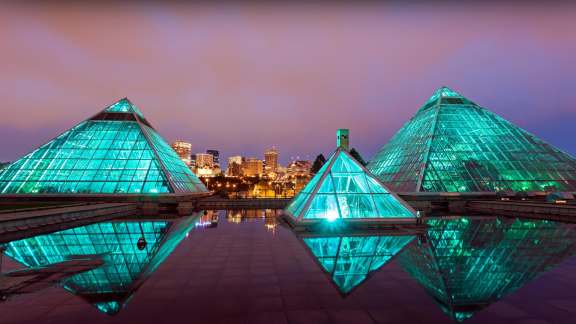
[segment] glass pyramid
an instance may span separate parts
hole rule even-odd
[[[410,121],[406,123],[376,155],[366,167],[391,189],[400,192],[474,192],[497,191],[576,191],[576,160],[570,156],[484,108],[479,106],[450,89],[444,87],[437,90]]]
[[[301,222],[317,221],[326,219],[332,221],[338,219],[357,219],[370,220],[390,218],[416,218],[416,212],[400,198],[388,190],[344,149],[338,148],[318,172],[285,209],[286,213],[294,219]]]
[[[410,245],[399,255],[400,264],[439,304],[443,311],[456,320],[462,321],[507,295],[517,290],[543,273],[576,253],[576,224],[567,224],[548,221],[490,217],[464,217],[455,219],[428,219],[426,239]]]
[[[306,246],[312,253],[315,258],[337,287],[341,293],[345,294],[349,293],[368,278],[369,274],[379,269],[384,265],[393,257],[401,251],[403,247],[413,240],[414,236],[335,236],[333,237],[306,237],[302,239]]]
[[[71,256],[92,255],[101,255],[104,262],[103,266],[66,278],[61,284],[66,290],[85,299],[103,312],[110,314],[116,314],[129,298],[172,252],[194,225],[195,215],[175,221],[114,221],[89,225],[5,243],[5,255],[28,267],[40,267],[64,261]],[[137,243],[142,236],[146,241],[146,246],[140,250]]]
[[[152,127],[137,108],[127,99],[122,99],[91,118],[79,124],[0,171],[0,194],[129,194],[152,193],[199,193],[207,191],[203,184],[178,157],[172,149]]]

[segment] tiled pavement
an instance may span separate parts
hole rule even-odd
[[[451,321],[416,282],[405,273],[393,260],[347,297],[342,297],[302,245],[289,230],[279,227],[272,233],[264,228],[264,220],[249,221],[238,224],[227,223],[222,215],[219,227],[211,229],[194,229],[159,268],[137,292],[121,312],[115,316],[103,314],[79,298],[58,287],[51,288],[38,293],[16,297],[0,305],[0,323],[82,323],[264,323],[268,324],[349,323],[446,323]],[[576,258],[572,258],[536,279],[513,294],[479,312],[465,323],[511,323],[516,324],[563,323],[576,323]]]

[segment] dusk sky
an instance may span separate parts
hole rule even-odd
[[[448,4],[431,7],[423,5],[308,6],[230,7],[185,6],[177,3],[172,5],[78,6],[24,6],[0,5],[0,161],[13,161],[122,97],[127,97],[140,108],[150,122],[169,142],[180,139],[192,142],[194,152],[217,148],[225,158],[231,155],[262,156],[265,148],[272,145],[279,147],[282,164],[297,156],[312,159],[319,153],[329,154],[335,147],[336,128],[351,128],[351,143],[368,160],[405,123],[438,87],[446,85],[574,156],[576,151],[576,8],[565,5],[463,6]]]

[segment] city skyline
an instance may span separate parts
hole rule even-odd
[[[159,133],[170,142],[180,139],[193,143],[195,153],[215,148],[225,155],[261,156],[266,147],[276,145],[282,152],[279,163],[286,166],[293,157],[312,160],[322,152],[326,157],[334,148],[334,134],[338,128],[349,128],[352,134],[351,143],[368,161],[439,87],[445,85],[570,154],[576,156],[576,144],[569,135],[576,116],[576,95],[571,89],[576,71],[573,58],[576,54],[576,15],[571,8],[530,3],[520,10],[513,5],[499,7],[481,6],[474,8],[458,5],[429,7],[425,5],[345,8],[331,7],[325,10],[304,10],[294,7],[279,11],[256,7],[240,9],[234,7],[197,9],[167,5],[153,10],[145,6],[122,11],[96,6],[91,10],[74,6],[50,6],[36,12],[3,3],[0,13],[1,29],[0,91],[3,117],[0,123],[0,161],[13,161],[120,98],[127,96],[152,120]],[[104,11],[111,21],[123,24],[99,24]]]

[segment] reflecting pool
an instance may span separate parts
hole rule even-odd
[[[294,232],[279,219],[280,210],[223,210],[202,212],[188,217],[129,217],[71,228],[52,233],[28,237],[2,245],[0,323],[180,323],[440,323],[451,322],[482,323],[576,323],[576,224],[502,217],[450,217],[429,219],[424,230],[417,232],[397,231],[330,234]]]

